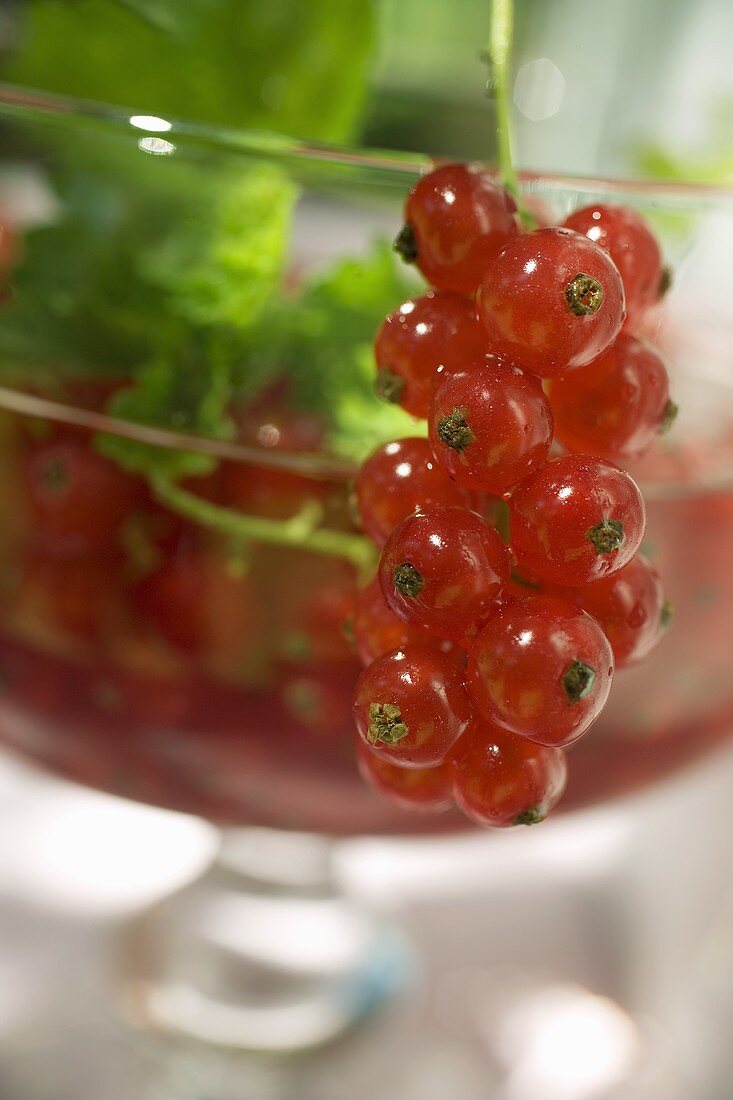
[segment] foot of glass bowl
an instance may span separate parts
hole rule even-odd
[[[219,857],[204,875],[139,918],[126,938],[125,983],[128,1004],[136,1023],[158,1032],[231,1050],[288,1053],[314,1048],[335,1039],[391,1000],[406,984],[410,969],[410,951],[401,935],[386,918],[345,895],[334,878],[328,842],[318,838],[251,829],[226,833]]]

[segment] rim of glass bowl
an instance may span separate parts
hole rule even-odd
[[[167,117],[100,102],[66,96],[0,81],[0,119],[17,120],[91,132],[96,129],[138,142],[146,138],[168,144],[160,150],[175,156],[196,148],[245,157],[268,157],[307,174],[308,168],[363,184],[384,181],[404,186],[433,167],[437,159],[426,154],[315,143],[263,130],[243,130]],[[319,454],[288,454],[125,421],[0,386],[0,408],[28,416],[57,420],[95,432],[103,431],[164,448],[182,449],[275,469],[284,468],[318,479],[353,477],[354,464]],[[692,206],[698,211],[711,205],[733,201],[733,186],[691,182],[617,179],[589,176],[519,171],[520,183],[525,193],[549,196],[567,191],[614,196],[636,196],[659,208]],[[733,469],[723,477],[696,478],[683,484],[674,481],[643,484],[650,496],[665,496],[718,490],[731,483]]]

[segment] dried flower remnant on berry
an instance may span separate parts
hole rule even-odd
[[[465,408],[455,408],[451,414],[442,418],[439,422],[437,428],[437,433],[441,441],[447,446],[461,454],[476,438],[467,421]]]
[[[528,826],[540,823],[545,820],[547,814],[545,810],[538,806],[533,806],[518,814],[514,821],[514,825],[524,825]]]
[[[415,567],[411,564],[406,562],[399,565],[394,569],[392,577],[395,588],[404,596],[411,598],[416,598],[422,591],[425,585],[424,579]]]
[[[369,708],[369,725],[367,737],[371,745],[380,742],[389,745],[395,744],[407,737],[409,733],[408,726],[403,722],[400,708],[392,704],[372,703]]]
[[[603,302],[603,288],[600,282],[591,276],[580,272],[565,288],[565,296],[568,307],[573,314],[579,317],[591,315],[597,312]]]
[[[670,430],[676,419],[679,411],[678,405],[670,399],[665,406],[659,428],[659,434],[665,434]]]
[[[570,702],[578,702],[589,695],[593,688],[596,677],[594,669],[583,661],[575,660],[568,667],[563,676],[563,687]]]
[[[398,404],[402,396],[405,386],[404,380],[398,375],[388,369],[383,367],[378,370],[375,382],[375,391],[378,397],[392,404]]]
[[[587,535],[588,540],[592,543],[598,555],[607,554],[617,551],[624,543],[624,533],[623,524],[618,520],[606,518],[589,529]]]
[[[658,299],[660,300],[664,298],[671,288],[673,281],[673,268],[669,265],[664,265],[662,271],[658,288]]]
[[[395,239],[393,246],[394,250],[400,255],[404,262],[411,264],[416,263],[418,258],[418,248],[414,228],[408,220],[404,225]]]

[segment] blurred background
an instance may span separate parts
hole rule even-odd
[[[339,853],[340,875],[375,906],[397,911],[428,971],[415,964],[413,996],[395,1006],[365,1036],[297,1067],[223,1060],[132,1036],[121,1021],[117,996],[118,933],[129,918],[201,872],[213,857],[217,838],[196,819],[89,793],[32,771],[7,755],[0,762],[0,1096],[9,1100],[120,1100],[206,1097],[210,1100],[324,1100],[367,1096],[390,1079],[395,1099],[428,1100],[451,1091],[472,1098],[727,1100],[733,1091],[733,1068],[725,1044],[733,1018],[733,883],[725,874],[733,854],[732,759],[724,754],[653,790],[548,826],[535,837],[424,842],[352,840]],[[483,0],[0,0],[0,80],[217,126],[272,130],[303,139],[492,160],[494,124],[484,51],[491,5]],[[623,0],[592,6],[585,0],[517,0],[513,80],[514,146],[518,164],[529,171],[596,177],[701,181],[733,185],[733,7],[728,0]],[[557,1026],[549,1033],[539,1025],[551,1008]]]

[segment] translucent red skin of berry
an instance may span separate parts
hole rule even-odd
[[[418,181],[410,193],[405,207],[405,219],[413,228],[418,252],[417,265],[429,283],[442,289],[467,294],[475,291],[488,265],[502,245],[518,233],[517,208],[510,194],[477,165],[449,164],[440,167]]]
[[[429,643],[431,638],[427,631],[417,626],[409,625],[398,618],[386,604],[379,579],[376,577],[358,594],[351,622],[356,653],[363,665],[367,665],[381,656],[394,650],[403,648],[407,645]]]
[[[382,547],[393,530],[405,517],[416,511],[434,506],[455,504],[470,507],[471,495],[453,481],[436,460],[427,439],[415,437],[393,441],[377,448],[361,467],[355,482],[355,489],[360,516],[364,530],[378,546]]]
[[[429,437],[433,453],[450,476],[463,487],[501,495],[542,465],[547,460],[553,436],[553,418],[549,403],[537,378],[494,356],[487,358],[447,377],[436,390],[429,417]],[[457,437],[452,446],[440,436],[446,421],[455,425],[465,423],[469,430],[466,443]]]
[[[637,555],[623,568],[609,577],[577,589],[557,589],[554,594],[570,600],[589,614],[599,623],[611,645],[617,669],[637,664],[647,658],[664,635],[666,602],[664,590],[659,574],[652,564],[641,555]]]
[[[566,219],[564,226],[583,234],[607,251],[620,273],[624,285],[628,322],[633,323],[643,311],[658,300],[662,275],[662,256],[655,236],[645,219],[632,208],[605,204],[589,205],[575,211]]]
[[[470,650],[466,677],[471,698],[482,716],[499,727],[543,745],[564,747],[583,735],[600,713],[608,697],[615,665],[611,648],[599,625],[588,615],[569,601],[542,595],[500,603],[482,627]],[[576,661],[593,670],[593,681],[581,697],[573,697],[564,682]]]
[[[443,812],[452,806],[452,768],[448,762],[429,768],[408,768],[398,766],[379,757],[359,739],[357,739],[357,764],[362,778],[381,799],[400,809],[420,813],[432,813]]]
[[[587,364],[600,355],[618,335],[624,319],[624,293],[620,275],[607,254],[586,237],[561,228],[545,228],[518,237],[502,249],[484,275],[477,296],[478,315],[485,329],[491,351],[507,358],[523,369],[544,377],[551,377]],[[601,304],[595,312],[578,317],[567,304],[566,289],[580,273],[589,276],[601,285],[603,292]]]
[[[404,767],[431,767],[442,763],[457,740],[475,716],[463,682],[462,670],[454,658],[443,653],[434,645],[410,646],[379,658],[364,670],[357,681],[354,704],[354,714],[358,734],[378,757]],[[399,712],[399,721],[407,727],[407,735],[391,744],[379,739],[370,742],[370,728],[374,726],[373,706],[396,708]]]
[[[552,460],[516,488],[510,499],[511,542],[520,575],[531,576],[565,586],[575,586],[590,583],[621,569],[637,552],[645,530],[645,510],[640,491],[630,476],[611,463],[583,455],[567,455]],[[619,544],[599,552],[591,537],[600,535],[599,526],[617,530]]]
[[[552,380],[549,399],[555,416],[556,436],[569,451],[591,454],[617,461],[636,457],[649,447],[660,432],[669,403],[669,379],[662,359],[650,343],[623,332],[611,347],[587,367]]]
[[[477,515],[459,507],[437,507],[407,518],[396,528],[384,548],[379,568],[379,577],[387,606],[406,623],[422,626],[440,638],[459,640],[472,632],[476,624],[487,612],[500,589],[509,580],[510,564],[508,550],[496,530]],[[423,588],[416,595],[406,595],[395,586],[395,570],[406,564],[416,570],[423,582]]]
[[[0,274],[6,272],[14,263],[17,257],[18,249],[18,239],[15,231],[9,223],[0,216]]]
[[[144,497],[143,485],[127,474],[115,464],[94,451],[88,441],[70,438],[36,446],[30,453],[24,471],[35,544],[51,555],[57,557],[71,557],[113,552],[116,548],[119,532],[124,520]]]
[[[427,417],[433,393],[442,373],[458,369],[484,352],[487,346],[486,338],[477,320],[472,302],[458,295],[431,291],[422,296],[405,302],[382,322],[375,338],[375,358],[378,371],[387,371],[403,383],[402,392],[393,399],[412,415],[422,418]]]
[[[559,801],[565,788],[567,776],[566,758],[562,750],[537,744],[480,721],[459,741],[453,759],[453,796],[458,807],[468,818],[478,825],[504,828],[519,824],[532,824],[542,820]]]

